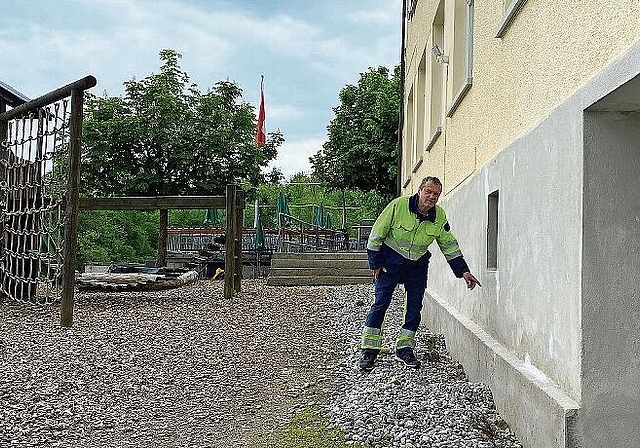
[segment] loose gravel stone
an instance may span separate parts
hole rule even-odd
[[[418,340],[423,368],[414,371],[404,368],[389,355],[381,355],[373,372],[364,375],[355,368],[361,325],[374,292],[371,284],[334,287],[268,287],[263,280],[243,280],[242,291],[229,300],[224,300],[222,281],[203,280],[174,290],[151,292],[77,293],[73,327],[60,327],[57,306],[29,306],[3,302],[0,326],[0,447],[270,447],[276,430],[287,425],[293,415],[312,405],[345,431],[347,440],[371,447],[521,447],[495,409],[488,387],[467,381],[462,367],[447,354],[443,338],[421,329]],[[385,344],[391,348],[400,323],[402,299],[399,291],[386,321]],[[433,350],[426,350],[429,340],[435,343]]]

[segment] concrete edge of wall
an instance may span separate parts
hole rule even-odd
[[[579,447],[580,431],[577,424],[579,404],[568,396],[539,370],[515,356],[472,321],[459,313],[448,303],[440,297],[427,293],[425,297],[425,308],[429,312],[423,314],[423,323],[432,331],[443,334],[451,344],[447,344],[449,353],[462,364],[469,379],[487,384],[491,390],[498,411],[525,447]]]

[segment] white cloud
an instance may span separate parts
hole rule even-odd
[[[272,167],[277,167],[281,169],[286,178],[302,171],[309,173],[311,170],[311,166],[309,162],[309,157],[315,154],[322,148],[322,144],[325,142],[325,138],[313,138],[304,140],[286,142],[280,147],[277,159],[268,165],[267,171],[270,171]]]
[[[301,109],[295,106],[287,104],[279,104],[271,105],[267,104],[267,129],[269,130],[269,125],[272,121],[275,124],[284,122],[300,118],[304,115],[304,111]]]
[[[396,23],[399,28],[401,25],[400,15],[402,10],[402,2],[398,2],[397,0],[385,0],[372,7],[364,8],[359,7],[356,11],[348,15],[348,18],[355,23],[360,24],[392,25]]]

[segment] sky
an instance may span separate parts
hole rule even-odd
[[[203,92],[220,80],[232,80],[243,89],[243,100],[259,107],[260,79],[263,74],[267,133],[279,129],[287,140],[279,149],[279,157],[266,168],[279,167],[287,178],[300,171],[310,172],[309,156],[315,154],[326,140],[326,127],[334,116],[332,108],[339,104],[339,92],[345,85],[357,83],[360,75],[370,67],[385,66],[391,68],[399,64],[401,25],[401,0],[103,0],[0,0],[0,46],[2,53],[0,79],[32,99],[90,74],[97,78],[99,84],[90,91],[99,95],[122,96],[124,81],[143,78],[159,71],[159,51],[172,48],[182,55],[181,67]]]

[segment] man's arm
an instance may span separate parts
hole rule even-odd
[[[380,268],[383,268],[380,252],[383,243],[391,227],[394,215],[396,200],[394,200],[386,206],[384,210],[380,214],[374,223],[367,241],[367,250],[370,270],[374,271],[378,270],[378,272],[373,274],[376,278]]]
[[[442,232],[437,236],[436,241],[438,245],[454,274],[458,278],[462,278],[464,273],[470,271],[455,236],[451,231],[449,223],[445,222]]]
[[[443,231],[436,239],[438,245],[454,274],[458,278],[464,278],[467,286],[471,290],[475,288],[476,285],[481,286],[480,282],[471,273],[460,248],[456,237],[451,231],[448,220],[443,227]]]

